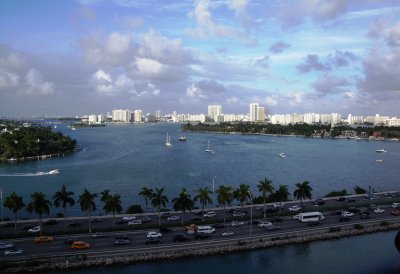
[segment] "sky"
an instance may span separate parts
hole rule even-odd
[[[157,110],[167,113],[207,113],[208,104],[221,104],[223,113],[248,113],[250,103],[257,102],[266,108],[267,114],[302,113],[335,113],[359,115],[380,115],[400,116],[400,0],[151,0],[34,0],[1,0],[0,5],[0,116],[7,117],[54,116],[69,116],[105,113],[114,109],[141,109],[145,113],[153,113]]]

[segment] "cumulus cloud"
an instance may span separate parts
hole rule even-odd
[[[315,90],[318,97],[322,97],[346,92],[346,86],[347,88],[350,84],[348,80],[344,78],[331,75],[324,75],[311,85],[314,89]]]
[[[277,42],[276,42],[271,45],[269,49],[271,52],[276,53],[274,54],[280,53],[287,49],[291,47],[290,45],[285,43],[281,41]]]
[[[359,59],[352,53],[347,51],[343,52],[338,50],[336,50],[334,54],[330,54],[329,57],[330,60],[331,58],[331,62],[334,66],[339,67],[343,67],[347,66],[351,63]]]
[[[226,91],[226,90],[225,86],[214,80],[201,80],[200,82],[194,83],[187,87],[186,91],[186,95],[189,97],[197,99],[217,98],[221,98],[221,94],[222,96]]]
[[[263,101],[267,106],[276,106],[278,103],[277,97],[276,99],[275,96],[266,96]]]
[[[123,17],[116,17],[115,20],[118,23],[122,26],[126,28],[133,29],[137,29],[143,26],[144,22],[144,20],[142,17],[134,16],[125,16]]]
[[[269,63],[270,59],[269,56],[265,56],[261,58],[258,58],[255,62],[255,66],[256,66],[263,68],[267,68],[265,69],[269,68]]]
[[[311,70],[320,71],[326,71],[330,70],[330,66],[321,62],[320,61],[318,55],[307,55],[306,59],[305,59],[304,63],[300,64],[296,67],[299,72],[302,73],[307,73],[313,71]]]
[[[44,80],[43,76],[40,72],[33,68],[29,69],[24,79],[25,79],[26,87],[27,88],[23,89],[22,93],[27,94],[48,95],[54,93],[54,83],[49,82]]]
[[[296,106],[302,104],[303,101],[303,97],[302,93],[298,92],[292,92],[294,93],[290,93],[285,96],[291,106]]]

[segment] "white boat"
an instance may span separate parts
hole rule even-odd
[[[376,152],[379,153],[383,153],[388,152],[386,150],[382,149],[377,149]]]
[[[204,151],[212,154],[215,152],[211,149],[210,148],[210,143],[208,140],[208,145],[206,150]]]
[[[181,141],[186,141],[187,140],[185,136],[181,136],[181,138],[180,136],[178,140]]]
[[[171,142],[170,141],[170,136],[169,136],[167,131],[166,141],[165,145],[168,146],[172,146]]]
[[[383,162],[383,160],[381,159],[377,159],[376,162]]]
[[[76,131],[74,130],[78,130],[74,127],[71,127],[71,130]]]
[[[286,158],[285,154],[283,152],[279,154],[279,157],[284,158]]]
[[[59,170],[57,169],[53,169],[55,170],[51,170],[48,172],[50,175],[59,174]]]

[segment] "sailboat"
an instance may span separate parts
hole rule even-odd
[[[172,145],[170,141],[170,136],[168,135],[168,131],[167,133],[166,141],[165,145],[168,146],[172,146]]]
[[[206,150],[204,151],[206,152],[214,154],[213,153],[215,152],[211,149],[210,148],[210,143],[208,140],[208,145]]]

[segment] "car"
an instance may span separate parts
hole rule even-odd
[[[399,216],[400,214],[400,209],[396,209],[392,211],[391,214],[394,215]]]
[[[54,237],[50,236],[38,236],[40,237],[36,237],[34,240],[34,243],[44,243],[54,241]]]
[[[147,233],[146,237],[149,238],[158,238],[162,237],[162,233],[154,231],[151,231]]]
[[[245,224],[245,222],[241,221],[232,221],[231,226],[234,227],[241,226]]]
[[[143,222],[141,223],[147,223],[152,221],[151,217],[147,216],[144,216],[139,219]]]
[[[221,234],[222,237],[226,237],[233,236],[235,233],[232,231],[223,231]]]
[[[184,234],[177,234],[173,236],[173,241],[176,242],[183,242],[188,241],[190,240],[188,236]]]
[[[267,213],[275,213],[279,211],[279,208],[277,207],[267,207],[264,212]]]
[[[128,222],[131,221],[136,220],[136,217],[132,216],[125,216],[121,219]]]
[[[97,232],[93,234],[90,236],[93,238],[104,238],[108,237],[108,234],[101,232]]]
[[[246,216],[246,212],[242,211],[237,211],[233,213],[233,216],[236,217],[241,217]]]
[[[129,237],[125,235],[118,235],[120,236],[116,236],[116,240],[120,239],[123,240],[130,240],[130,237]]]
[[[282,222],[283,220],[284,219],[278,216],[274,216],[270,218],[269,221],[273,223],[278,222]]]
[[[11,248],[13,249],[9,249],[4,252],[4,255],[7,256],[17,255],[21,255],[23,254],[23,250],[21,249],[17,249]]]
[[[159,232],[162,233],[167,233],[171,231],[171,229],[165,226],[161,226],[159,229]]]
[[[114,245],[126,245],[131,244],[131,241],[128,239],[117,239],[114,241]]]
[[[169,212],[165,212],[160,215],[161,218],[165,218],[165,219],[171,216],[172,214]]]
[[[3,228],[7,228],[14,227],[15,226],[14,222],[8,222],[1,224],[0,227]]]
[[[372,211],[375,213],[384,213],[385,211],[385,210],[378,207],[379,208],[376,208]]]
[[[279,209],[279,208],[283,209],[285,206],[286,205],[282,202],[278,203],[274,203],[273,206],[274,209]]]
[[[310,226],[317,226],[321,225],[321,222],[319,221],[312,221],[307,223],[309,227]]]
[[[338,220],[341,222],[350,221],[351,219],[351,217],[347,216],[340,216]]]
[[[148,244],[156,244],[161,242],[160,238],[147,238],[146,243],[146,244],[150,245]]]
[[[115,220],[115,224],[126,224],[130,221],[128,221],[121,219],[116,221]]]
[[[350,203],[357,201],[356,200],[352,198],[348,198],[346,201]]]
[[[72,245],[72,243],[77,242],[77,239],[75,238],[68,238],[64,240],[64,244],[68,245]]]
[[[270,222],[266,221],[261,221],[260,223],[259,221],[258,227],[262,228],[271,227],[274,225]]]
[[[373,210],[377,208],[379,207],[375,204],[371,204],[367,207],[371,210]]]
[[[351,217],[354,216],[354,213],[347,211],[342,211],[341,216],[347,217]]]
[[[378,196],[374,194],[370,194],[366,196],[367,199],[372,200],[379,199],[379,196]]]
[[[81,223],[79,222],[70,222],[72,223],[68,223],[67,226],[68,227],[70,228],[79,227],[81,226]]]
[[[207,217],[215,217],[216,215],[216,213],[212,211],[210,211],[206,213],[202,216]]]
[[[41,231],[41,227],[40,226],[36,226],[28,230],[28,232],[33,233],[37,233]]]
[[[28,231],[28,230],[38,226],[38,224],[29,224],[25,226],[22,228],[22,229],[26,231]]]
[[[196,216],[205,216],[203,215],[207,213],[208,212],[204,210],[203,212],[202,210],[200,211],[195,213]]]
[[[317,199],[313,201],[314,206],[319,206],[325,204],[325,201],[321,198]]]
[[[354,213],[359,213],[360,211],[360,209],[356,207],[348,207],[346,211]]]
[[[138,225],[142,224],[142,220],[140,219],[135,219],[137,220],[128,221],[128,223],[127,223],[129,226],[134,225]]]
[[[228,210],[226,210],[226,213],[231,213],[231,214],[236,212],[237,210],[238,209],[231,208]]]
[[[371,218],[370,215],[371,214],[361,213],[360,215],[360,219],[370,219]]]
[[[338,197],[337,200],[338,202],[342,202],[346,201],[346,198],[344,197]]]
[[[204,239],[208,239],[211,238],[211,234],[207,233],[196,233],[195,235],[195,239],[200,239],[200,240]]]
[[[223,223],[215,223],[217,224],[213,224],[212,227],[216,229],[219,228],[224,228],[225,226],[225,224]]]
[[[98,223],[103,221],[103,219],[98,218],[94,218],[93,220],[92,218],[90,222],[93,223]]]
[[[170,221],[174,221],[179,220],[179,216],[177,215],[174,215],[167,217],[167,220]]]
[[[192,221],[200,221],[203,220],[199,217],[193,217],[189,220]]]
[[[332,215],[341,215],[342,211],[338,210],[333,210],[329,213]]]
[[[44,225],[56,225],[57,223],[58,222],[54,219],[49,219],[51,220],[47,220],[47,221],[42,224]]]
[[[301,207],[297,205],[294,205],[290,207],[287,209],[291,212],[296,212],[301,210]]]
[[[72,243],[71,246],[72,249],[86,249],[90,248],[90,244],[82,241],[76,241]]]
[[[5,249],[12,248],[14,247],[14,243],[10,242],[0,242],[0,249]]]
[[[400,203],[392,203],[392,208],[400,208]]]

